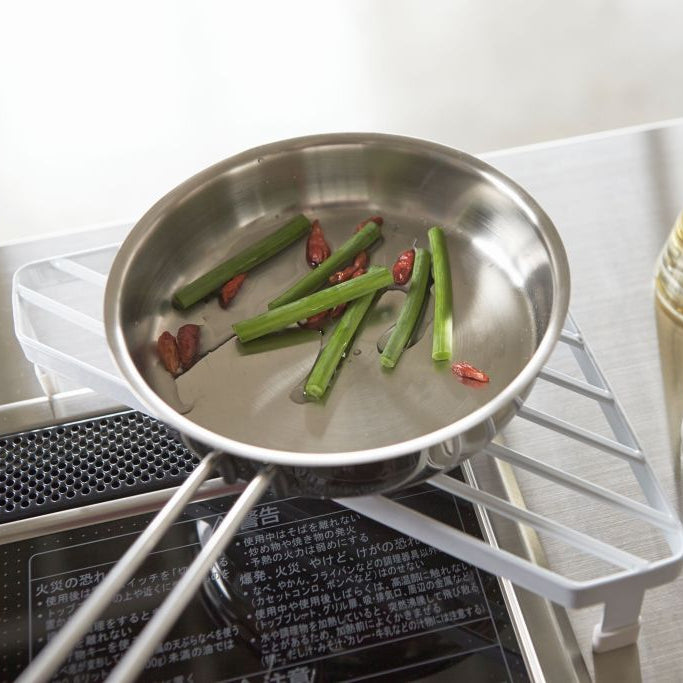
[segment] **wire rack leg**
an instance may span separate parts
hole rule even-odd
[[[640,613],[644,596],[643,592],[634,591],[629,594],[623,593],[617,599],[613,597],[605,604],[602,622],[596,625],[593,634],[593,650],[598,653],[612,650],[636,643],[638,638],[640,627]]]

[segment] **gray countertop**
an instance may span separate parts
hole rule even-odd
[[[678,212],[683,208],[683,121],[645,128],[621,131],[485,155],[485,159],[514,179],[532,194],[555,222],[568,253],[572,277],[572,292],[570,308],[629,419],[669,499],[679,506],[680,478],[670,442],[655,319],[653,280],[654,264]],[[599,680],[683,681],[683,631],[673,618],[683,613],[683,578],[647,593],[639,645],[599,656],[590,653],[590,633],[600,614],[596,607],[569,614],[588,665]],[[11,322],[11,274],[25,262],[58,253],[112,242],[117,231],[103,229],[75,235],[0,247],[0,315],[4,323],[0,336],[0,346],[3,350],[3,381],[0,385],[0,405],[37,397],[41,389],[13,334]],[[597,473],[609,478],[612,473],[600,473],[600,462],[591,464]],[[525,496],[543,495],[541,490],[523,490]]]

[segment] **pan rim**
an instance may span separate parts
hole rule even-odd
[[[509,404],[521,405],[522,397],[537,377],[559,338],[568,310],[570,294],[570,275],[566,252],[555,225],[533,197],[514,181],[489,164],[463,151],[423,139],[383,133],[361,133],[347,132],[304,136],[268,143],[239,153],[216,163],[189,178],[163,196],[137,222],[122,244],[111,267],[105,290],[104,303],[104,322],[109,351],[115,365],[137,399],[155,416],[187,436],[220,451],[254,460],[291,466],[314,467],[357,465],[385,460],[411,453],[419,452],[458,436],[483,423]],[[547,252],[552,275],[553,297],[548,324],[539,345],[516,377],[484,405],[452,423],[412,439],[369,449],[326,452],[301,452],[268,448],[238,441],[205,428],[173,409],[147,382],[137,368],[128,349],[120,322],[117,289],[124,279],[141,238],[154,229],[157,219],[177,201],[220,172],[260,157],[312,147],[373,143],[394,144],[420,151],[428,151],[465,162],[494,182],[499,189],[503,189],[527,212],[531,211],[538,226],[538,234]]]

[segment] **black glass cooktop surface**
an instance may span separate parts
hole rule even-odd
[[[528,681],[529,677],[497,578],[330,501],[265,498],[248,516],[234,542],[217,563],[198,594],[150,659],[141,681],[218,681],[308,683],[315,681],[401,680],[406,681]],[[196,464],[196,459],[165,426],[140,413],[128,412],[1,437],[0,490],[4,504],[3,523],[178,484]],[[74,529],[0,546],[2,597],[0,604],[0,680],[13,680],[75,611],[152,517],[144,515]],[[80,682],[103,680],[185,571],[235,497],[228,497],[191,505],[66,660],[53,680]],[[471,534],[481,535],[472,505],[425,484],[393,495],[396,500]]]

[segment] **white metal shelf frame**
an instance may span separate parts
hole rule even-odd
[[[640,611],[645,591],[675,579],[683,564],[683,526],[666,498],[623,411],[571,315],[567,318],[559,343],[569,347],[585,379],[578,379],[545,366],[538,378],[598,403],[615,438],[609,438],[527,405],[521,405],[516,420],[526,420],[598,450],[607,463],[614,457],[628,463],[647,503],[640,502],[495,441],[484,450],[485,455],[524,470],[593,501],[606,504],[648,525],[665,539],[670,554],[654,562],[635,555],[577,529],[549,518],[542,510],[530,510],[468,484],[440,474],[429,481],[430,485],[473,503],[482,514],[494,513],[557,539],[618,569],[614,572],[586,581],[577,581],[412,510],[381,495],[338,500],[347,507],[527,589],[565,607],[578,608],[604,603],[603,619],[594,629],[593,647],[597,651],[607,651],[637,641]],[[45,259],[26,265],[14,275],[13,294],[15,330],[27,358],[36,364],[38,376],[48,397],[54,389],[53,372],[136,408],[140,408],[118,375],[104,367],[109,359],[101,320],[77,308],[78,293],[84,286],[103,292],[107,274],[87,263],[91,255],[113,256],[119,245],[110,245],[105,248]],[[71,325],[91,332],[100,340],[103,363],[85,361],[66,351],[54,340],[36,332],[35,315],[55,316]],[[52,278],[57,276],[60,287],[49,286]],[[92,358],[92,341],[88,345]]]

